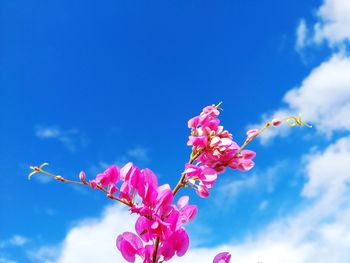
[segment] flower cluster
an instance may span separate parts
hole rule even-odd
[[[90,180],[88,184],[93,188],[104,189],[110,198],[118,198],[128,204],[131,212],[137,214],[138,218],[135,225],[135,229],[137,234],[126,232],[118,236],[117,241],[117,247],[128,262],[134,262],[136,255],[140,256],[145,263],[151,263],[160,260],[169,261],[174,255],[181,256],[185,254],[189,245],[189,237],[183,226],[186,223],[193,220],[197,212],[197,206],[188,204],[189,200],[189,196],[182,196],[178,201],[176,206],[173,203],[174,196],[169,184],[159,185],[156,175],[149,169],[140,169],[130,162],[119,170],[117,166],[111,166],[102,173],[98,174],[94,180]],[[158,242],[158,250],[154,253],[154,244]],[[120,191],[117,186],[119,182],[121,182]],[[86,177],[81,177],[86,184]]]
[[[188,127],[192,130],[187,144],[192,147],[190,158],[178,183],[172,190],[168,184],[159,185],[156,175],[149,169],[140,169],[132,163],[128,163],[120,169],[114,165],[110,166],[103,172],[96,175],[95,179],[87,181],[84,171],[79,174],[80,181],[73,181],[43,170],[47,163],[37,166],[30,166],[32,172],[28,175],[29,180],[35,173],[41,173],[63,182],[89,186],[93,189],[97,189],[105,193],[107,197],[127,205],[132,213],[138,216],[135,225],[135,233],[125,232],[117,237],[116,246],[127,262],[135,262],[137,256],[141,258],[144,263],[159,263],[170,260],[176,255],[181,257],[187,252],[189,245],[189,237],[184,227],[186,223],[192,221],[197,213],[197,206],[189,204],[189,196],[181,196],[175,205],[174,198],[181,187],[192,187],[200,197],[208,197],[210,188],[215,184],[218,174],[223,173],[227,167],[243,171],[247,171],[253,168],[255,152],[245,149],[246,145],[266,129],[271,126],[279,126],[283,120],[290,126],[300,125],[311,126],[303,122],[300,117],[291,116],[282,120],[276,119],[266,122],[264,127],[260,129],[252,129],[247,132],[247,137],[241,147],[234,141],[232,135],[220,125],[219,114],[220,104],[205,107],[199,115],[188,121]],[[229,263],[231,256],[228,252],[221,252],[214,258],[213,263]]]
[[[209,194],[209,190],[214,184],[217,178],[217,174],[224,172],[225,167],[242,171],[249,171],[254,165],[253,158],[256,156],[255,152],[248,150],[243,150],[233,139],[232,134],[225,130],[223,126],[219,125],[220,121],[218,117],[220,113],[218,109],[219,105],[215,106],[208,106],[204,108],[200,115],[192,118],[188,121],[188,127],[192,129],[191,135],[186,145],[192,146],[192,156],[196,157],[196,164],[189,163],[185,165],[185,169],[184,173],[185,177],[185,182],[195,188],[197,193],[201,197],[207,197]]]

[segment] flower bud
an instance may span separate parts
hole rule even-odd
[[[206,187],[203,185],[199,185],[196,190],[197,195],[203,198],[205,198],[209,196],[209,192],[207,188],[208,187]]]
[[[79,174],[79,178],[85,185],[86,183],[86,175],[84,171],[81,171]]]
[[[273,126],[279,126],[280,125],[282,121],[280,119],[276,119],[276,118],[272,120],[271,123]]]
[[[62,176],[58,175],[59,176],[55,176],[55,179],[59,181],[64,181],[64,178]]]

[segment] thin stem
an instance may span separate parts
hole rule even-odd
[[[160,237],[158,236],[155,241],[153,254],[152,255],[152,263],[158,263],[156,262],[157,260],[157,255],[160,239]]]
[[[177,184],[174,188],[172,192],[174,197],[180,189],[181,188],[185,186],[184,181],[185,177],[185,173],[182,173],[182,174]],[[157,263],[157,255],[160,241],[160,237],[158,236],[155,241],[154,248],[152,256],[152,263]],[[189,160],[189,164],[191,164],[198,158],[201,153],[202,152],[196,152],[194,155],[192,150],[191,155],[191,156]],[[221,104],[220,102],[219,106]]]
[[[173,196],[175,196],[179,190],[180,188],[184,186],[185,173],[182,173],[182,174],[176,186],[174,187],[173,192]],[[191,164],[198,158],[201,153],[202,152],[197,152],[197,153],[193,155],[193,151],[191,154],[191,157],[189,161],[189,164]]]
[[[79,185],[91,186],[91,184],[87,182],[83,182],[70,180],[66,179],[61,176],[55,175],[49,172],[48,172],[41,169],[37,171],[39,172],[37,173],[41,173],[53,178],[58,181]],[[108,191],[102,187],[97,185],[96,187],[100,190],[106,194],[107,194],[110,199],[120,202],[130,207],[132,207],[132,204],[124,200],[119,198],[112,195],[108,195]]]

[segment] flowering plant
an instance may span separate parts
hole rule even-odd
[[[58,181],[88,186],[103,192],[111,199],[127,205],[132,214],[137,214],[138,218],[135,224],[135,233],[125,232],[119,235],[116,240],[116,246],[127,262],[135,262],[137,256],[141,257],[144,263],[159,263],[168,261],[176,255],[180,257],[187,252],[189,245],[189,237],[184,226],[188,222],[193,220],[197,213],[197,206],[189,204],[189,196],[181,196],[174,204],[174,198],[181,188],[193,188],[199,197],[205,198],[209,196],[209,191],[214,185],[219,174],[223,173],[226,168],[242,171],[247,171],[253,168],[255,152],[245,149],[250,142],[270,126],[278,126],[285,120],[290,126],[299,125],[308,125],[301,121],[301,117],[289,117],[281,120],[277,119],[268,122],[260,129],[252,129],[247,132],[247,137],[242,145],[235,142],[231,134],[220,125],[219,115],[221,103],[205,107],[199,115],[192,118],[188,121],[188,126],[191,130],[187,145],[192,147],[189,162],[185,164],[183,172],[176,186],[172,189],[169,184],[159,185],[157,177],[149,168],[141,169],[129,162],[120,169],[114,165],[107,168],[104,172],[97,174],[94,179],[88,181],[84,171],[80,172],[78,181],[69,180],[61,176],[53,174],[43,169],[48,164],[44,163],[39,166],[31,166],[32,171],[29,175],[29,180],[36,172],[52,177]],[[226,263],[230,261],[231,255],[227,252],[222,252],[215,256],[213,263]]]

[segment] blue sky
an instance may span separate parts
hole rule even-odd
[[[350,123],[347,119],[350,113],[349,45],[350,35],[350,6],[346,0],[304,1],[174,1],[48,1],[4,1],[0,2],[0,132],[0,170],[2,185],[0,193],[0,263],[29,262],[56,262],[60,263],[93,262],[94,255],[104,262],[120,260],[113,241],[119,232],[132,225],[125,209],[111,206],[111,202],[98,192],[62,184],[37,176],[28,182],[28,166],[48,162],[51,171],[73,179],[84,169],[90,178],[110,164],[121,164],[131,161],[141,167],[149,167],[158,175],[160,182],[175,185],[191,150],[185,145],[188,135],[187,120],[199,113],[203,106],[223,101],[222,123],[234,136],[238,143],[243,143],[247,128],[261,126],[265,119],[301,113],[315,128],[276,129],[265,134],[261,140],[252,143],[250,148],[257,152],[255,169],[247,173],[229,171],[221,176],[208,199],[199,199],[190,190],[184,190],[199,207],[199,213],[195,222],[188,226],[192,239],[193,252],[178,262],[201,262],[200,255],[208,257],[223,248],[233,251],[233,262],[309,262],[319,256],[319,262],[330,262],[325,255],[337,263],[350,260],[350,254],[345,248],[350,241],[343,237],[350,233],[349,176],[346,167],[350,159]],[[105,252],[104,247],[87,242],[78,247],[73,232],[111,246]],[[72,260],[72,251],[82,257]],[[91,229],[86,228],[86,220],[90,219]],[[315,253],[320,246],[325,254]],[[115,221],[115,226],[109,225],[109,219]]]

